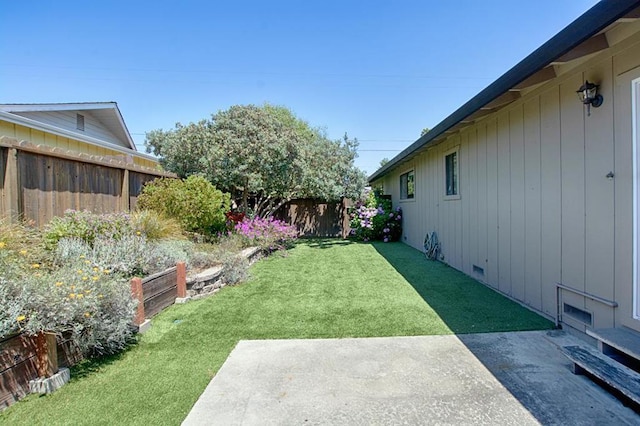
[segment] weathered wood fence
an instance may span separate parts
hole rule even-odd
[[[350,230],[348,209],[351,205],[351,200],[345,199],[339,202],[328,203],[320,200],[312,199],[295,199],[282,206],[276,213],[274,217],[296,226],[300,236],[309,237],[339,237],[346,238],[349,234]]]
[[[15,139],[0,136],[0,215],[12,219],[20,218],[33,222],[37,227],[46,224],[52,217],[63,215],[66,209],[89,210],[96,213],[107,213],[132,210],[135,205],[144,183],[159,177],[174,177],[176,175],[126,162],[119,158],[89,155],[41,145],[34,145],[26,141],[19,142]]]

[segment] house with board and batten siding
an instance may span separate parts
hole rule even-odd
[[[0,104],[0,220],[7,218],[13,221],[24,219],[42,227],[53,217],[62,215],[68,209],[107,213],[125,211],[135,208],[137,198],[145,182],[161,177],[177,177],[162,170],[157,159],[150,155],[138,152],[115,101],[88,103],[18,104]]]
[[[26,141],[36,145],[44,145],[91,155],[96,155],[119,159],[146,167],[157,168],[159,163],[155,157],[137,151],[117,104],[113,102],[94,102],[90,103],[15,104],[0,104],[0,135]]]
[[[381,187],[403,211],[403,242],[422,250],[426,233],[436,232],[441,244],[440,260],[555,321],[581,331],[623,327],[640,332],[640,48],[640,1],[609,0],[601,1],[370,176],[370,185]],[[584,104],[577,92],[588,82],[598,86],[592,104]]]

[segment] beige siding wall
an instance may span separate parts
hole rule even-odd
[[[635,36],[585,62],[582,66],[530,92],[517,101],[419,154],[384,178],[385,190],[404,211],[404,242],[421,250],[426,232],[436,231],[441,242],[443,261],[513,298],[551,317],[556,317],[555,283],[561,283],[587,293],[618,302],[620,307],[615,309],[579,295],[563,292],[562,301],[591,313],[594,328],[626,325],[640,330],[639,323],[631,318],[632,288],[632,201],[631,80],[640,75],[640,36]],[[444,154],[459,145],[460,200],[445,200]],[[600,83],[605,103],[589,115],[577,99],[576,90],[586,79]],[[399,201],[399,174],[415,169],[416,195],[415,200]],[[563,314],[563,321],[579,329],[586,328],[583,323]],[[615,173],[615,179],[605,177],[610,171]]]
[[[84,153],[91,155],[107,156],[111,156],[123,158],[127,156],[121,152],[107,148],[101,147],[84,142],[44,132],[24,126],[0,120],[0,136],[5,136],[27,141],[34,144],[39,145],[39,144],[71,150]],[[153,168],[158,168],[158,162],[149,159],[133,156],[133,162],[141,166]]]

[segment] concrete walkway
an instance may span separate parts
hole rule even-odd
[[[450,336],[430,336],[351,339],[240,341],[186,418],[183,425],[395,425],[399,424],[512,425],[628,425],[640,423],[640,417],[586,377],[573,375],[568,361],[560,352],[558,345],[583,343],[559,330]]]

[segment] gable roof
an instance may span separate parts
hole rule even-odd
[[[484,115],[494,112],[519,98],[521,90],[537,85],[556,77],[553,65],[568,62],[599,51],[609,47],[605,35],[600,33],[621,18],[635,19],[640,18],[640,0],[602,0],[487,87],[371,175],[368,180],[372,182],[388,173],[405,160],[428,146],[443,140],[447,134],[458,130]]]
[[[136,151],[134,155],[154,160],[158,160],[154,157],[137,151],[135,144],[127,128],[116,102],[87,102],[85,103],[59,103],[25,104],[0,104],[0,118],[13,123],[85,142],[91,144],[131,154],[131,151]],[[124,145],[120,146],[113,143],[69,128],[64,128],[39,120],[37,113],[56,112],[63,111],[85,111],[96,119]]]

